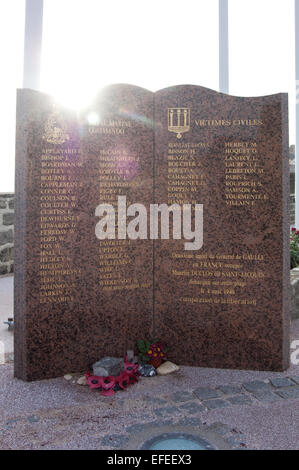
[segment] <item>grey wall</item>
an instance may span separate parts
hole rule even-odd
[[[2,275],[13,272],[13,253],[14,247],[13,243],[14,235],[14,193],[0,193],[0,275]]]

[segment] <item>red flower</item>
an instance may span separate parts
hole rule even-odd
[[[296,228],[294,227],[292,227],[291,231],[294,232],[295,231],[296,233]]]
[[[126,373],[128,375],[129,379],[129,384],[132,384],[138,382],[138,378],[140,375],[138,371],[139,364],[135,364],[131,362],[128,362],[127,356],[125,357],[124,366],[124,373]],[[122,373],[120,376],[121,377]]]
[[[125,371],[124,371],[117,377],[117,381],[118,383],[120,388],[124,390],[125,389],[129,386],[130,382],[130,378],[129,374]]]
[[[118,390],[125,389],[130,385],[138,382],[139,373],[138,370],[138,364],[134,364],[128,361],[127,355],[125,356],[124,363],[124,369],[118,377],[110,376],[104,377],[92,376],[89,372],[85,374],[86,380],[87,378],[87,383],[91,389],[98,389],[101,391],[101,395],[107,396],[111,396],[115,394]]]
[[[114,395],[115,391],[114,393],[113,387],[115,386],[116,382],[116,378],[113,376],[109,376],[105,377],[102,377],[102,390],[101,395],[106,396],[110,396]]]
[[[131,385],[137,383],[139,380],[138,376],[136,375],[129,375],[129,384]]]
[[[106,376],[108,377],[102,377],[103,389],[104,390],[108,390],[112,389],[115,384],[116,380],[114,376]]]
[[[164,345],[160,342],[156,342],[151,344],[149,349],[146,354],[149,359],[148,363],[153,365],[157,368],[161,363],[162,359],[166,359],[166,355],[164,351]]]
[[[103,390],[101,391],[101,395],[106,396],[112,396],[116,393],[111,389],[109,390]]]
[[[125,372],[126,372],[131,375],[134,374],[138,373],[138,366],[140,365],[136,364],[132,364],[128,363],[130,364],[125,364]]]
[[[87,384],[89,385],[90,389],[102,389],[103,385],[103,378],[98,376],[93,376],[89,375],[88,377],[87,375]]]

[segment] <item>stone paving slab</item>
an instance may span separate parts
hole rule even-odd
[[[222,435],[224,435],[228,434],[231,430],[230,426],[227,425],[219,422],[218,422],[211,424],[210,429],[211,429],[218,433]]]
[[[256,380],[256,381],[247,382],[243,384],[243,387],[249,392],[255,392],[259,391],[264,390],[266,391],[270,389],[270,384],[265,382]]]
[[[203,388],[198,388],[193,391],[194,395],[201,400],[204,400],[218,398],[222,396],[223,394],[218,390],[217,390],[210,388],[205,388],[201,387]]]
[[[293,386],[294,384],[294,383],[291,379],[287,378],[273,378],[275,379],[270,379],[271,384],[275,387],[278,388]]]
[[[189,401],[194,399],[194,395],[188,391],[178,391],[171,395],[170,394],[170,399],[175,402],[177,403]]]
[[[171,415],[175,414],[178,410],[178,408],[177,407],[169,406],[170,407],[159,408],[155,409],[154,412],[156,415],[157,416],[164,416]]]
[[[252,404],[252,400],[249,396],[245,395],[234,395],[236,396],[228,397],[227,400],[233,405],[248,405]]]
[[[241,386],[232,386],[228,385],[226,386],[222,386],[218,387],[220,391],[224,393],[226,395],[238,395],[241,391],[242,390]]]
[[[205,424],[198,418],[191,417],[187,416],[186,416],[183,418],[178,420],[178,424],[186,425],[197,426],[201,426]]]
[[[204,406],[201,405],[195,402],[191,402],[180,406],[179,408],[185,412],[190,413],[188,414],[193,414],[201,412],[205,410]]]
[[[217,408],[221,408],[230,406],[230,404],[226,401],[219,399],[213,399],[211,400],[203,401],[204,406],[211,410]]]
[[[221,398],[211,398],[203,400],[196,397],[192,390],[187,391],[189,401],[179,402],[173,407],[173,394],[156,397],[145,395],[134,400],[128,397],[126,392],[116,395],[116,399],[104,398],[93,404],[79,405],[75,408],[45,411],[41,413],[29,414],[24,418],[18,417],[0,421],[0,448],[72,449],[77,441],[77,448],[83,448],[84,441],[87,449],[117,449],[124,448],[130,437],[144,431],[145,427],[152,427],[156,429],[168,425],[205,426],[206,419],[212,414],[232,410],[236,407],[240,410],[245,406],[247,410],[264,404],[273,406],[278,402],[287,404],[289,398],[299,397],[299,387],[288,379],[287,383],[292,385],[282,388],[275,387],[270,383],[270,390],[259,387],[257,391],[251,393],[246,391],[238,395],[234,395],[237,389],[224,389],[232,395],[221,393]],[[217,434],[227,436],[226,441],[235,449],[255,448],[252,444],[247,444],[248,436],[242,434],[242,430],[234,427],[230,427],[224,422],[216,422],[212,427]],[[205,386],[204,396],[213,396],[214,389]],[[79,385],[67,383],[69,388],[78,389]],[[137,420],[134,424],[125,426],[125,422]],[[289,392],[285,398],[278,396],[283,392]],[[80,388],[89,394],[88,387]],[[86,435],[92,436],[88,442]],[[187,417],[190,413],[195,415]],[[100,398],[98,394],[92,394]]]
[[[271,391],[267,390],[259,390],[255,392],[254,391],[253,396],[262,402],[271,403],[277,401],[278,401],[282,398],[281,397]]]
[[[290,387],[290,388],[278,390],[277,393],[278,395],[284,399],[298,399],[299,397],[299,387]]]

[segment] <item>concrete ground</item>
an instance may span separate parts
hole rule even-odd
[[[131,386],[124,392],[119,392],[113,397],[103,397],[96,391],[77,384],[75,376],[70,382],[63,378],[27,383],[13,378],[13,363],[0,365],[0,449],[139,449],[141,437],[173,429],[195,429],[207,436],[220,448],[249,449],[299,449],[299,364],[293,363],[288,371],[279,373],[183,367],[176,373],[165,377],[141,378],[138,384]],[[12,278],[0,279],[0,314],[5,317],[12,306]],[[299,340],[299,319],[292,323],[292,340]]]

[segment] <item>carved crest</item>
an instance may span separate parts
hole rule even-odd
[[[58,110],[54,109],[54,111],[49,116],[45,125],[45,132],[43,138],[49,143],[57,144],[61,144],[65,142],[70,139],[70,138],[67,132],[66,125]]]
[[[179,139],[181,138],[183,133],[188,132],[190,129],[190,109],[188,108],[168,108],[168,130],[177,134],[177,138]]]

